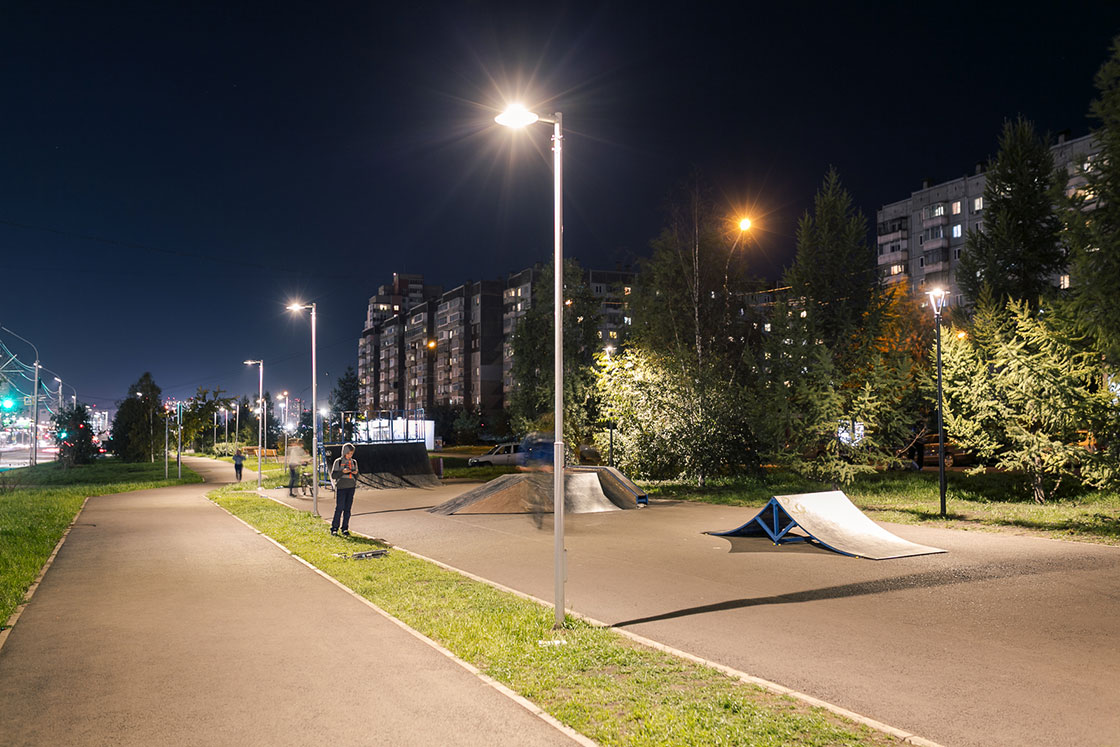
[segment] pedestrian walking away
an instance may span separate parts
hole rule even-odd
[[[350,443],[345,443],[342,448],[342,455],[336,460],[332,466],[330,474],[335,486],[336,500],[335,509],[331,524],[331,534],[336,535],[341,531],[342,535],[349,536],[348,526],[359,472],[357,463],[353,456],[356,448]]]
[[[241,449],[236,449],[235,453],[233,457],[233,461],[237,481],[241,481],[244,459]]]
[[[294,496],[296,487],[300,485],[300,473],[302,466],[307,463],[307,454],[300,444],[297,442],[290,445],[285,456],[290,474],[289,484],[288,487],[290,496]]]

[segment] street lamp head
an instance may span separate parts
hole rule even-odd
[[[436,340],[432,339],[427,342],[427,347],[430,349],[435,349],[437,344]]]
[[[263,363],[263,361],[261,360],[245,360],[244,363],[246,365],[255,365]]]
[[[539,115],[529,111],[522,104],[512,104],[502,113],[495,117],[495,121],[501,125],[513,128],[521,128],[534,123],[539,120]]]
[[[301,311],[308,308],[312,308],[310,304],[304,304],[301,302],[296,301],[289,304],[286,308],[291,311],[296,312]]]
[[[746,231],[750,230],[752,223],[750,217],[743,217],[739,222],[739,227],[740,231]]]
[[[940,315],[944,307],[947,295],[947,291],[940,288],[936,288],[929,291],[928,293],[933,311],[935,315]]]

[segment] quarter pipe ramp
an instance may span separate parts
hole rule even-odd
[[[794,542],[807,542],[845,555],[878,560],[946,552],[941,549],[910,542],[884,529],[870,519],[840,491],[774,496],[756,516],[738,528],[724,532],[706,532],[712,536],[767,537],[776,545]]]

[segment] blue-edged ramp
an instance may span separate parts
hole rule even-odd
[[[776,545],[798,542],[807,542],[848,556],[880,560],[946,552],[945,550],[911,542],[891,533],[871,520],[840,491],[774,496],[755,517],[738,528],[723,532],[706,532],[710,535],[733,537],[767,537]]]

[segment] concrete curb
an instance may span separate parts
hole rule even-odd
[[[938,743],[812,696],[716,662],[689,653],[595,619],[566,608],[565,613],[596,627],[609,628],[621,635],[639,644],[688,661],[712,668],[740,681],[760,687],[770,692],[794,698],[814,707],[821,708],[917,747],[944,747]],[[552,603],[399,546],[393,545],[393,549],[518,597],[550,608],[555,607]],[[455,655],[402,623],[326,574],[300,559],[296,559],[364,601],[379,612],[442,651],[482,678],[489,679],[468,663],[457,659]],[[291,509],[288,504],[262,492],[254,491],[259,495]],[[352,532],[368,539],[376,539],[357,532]],[[521,697],[510,691],[512,697]]]
[[[484,683],[571,739],[584,747],[600,747],[597,743],[553,717],[538,706],[501,683],[485,674],[472,664],[460,658],[451,651],[419,632],[304,559],[295,555],[285,546],[244,521],[213,501],[208,501],[213,505],[260,536],[309,569],[339,588],[418,640],[429,646],[460,666]],[[287,504],[261,492],[254,490],[256,494],[289,508]],[[351,533],[372,540],[376,539],[358,532]]]
[[[2,650],[10,632],[29,603],[31,599],[67,538],[72,528],[77,522],[90,498],[88,495],[63,533],[35,579],[25,593],[23,600],[16,608],[6,621],[5,626],[0,632],[0,650]]]

